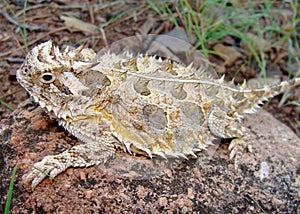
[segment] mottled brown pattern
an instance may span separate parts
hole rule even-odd
[[[221,138],[233,138],[229,146],[230,154],[230,159],[234,159],[236,169],[244,148],[251,150],[248,131],[241,125],[242,118],[245,113],[253,113],[261,102],[280,93],[289,87],[300,83],[300,78],[273,86],[259,89],[249,89],[246,85],[236,86],[231,83],[226,83],[222,79],[214,79],[205,71],[206,63],[198,69],[155,57],[138,55],[134,56],[127,53],[119,55],[108,53],[102,56],[96,56],[93,50],[82,47],[72,50],[67,49],[62,52],[49,41],[34,48],[28,55],[23,65],[17,72],[17,78],[20,83],[42,107],[55,117],[62,126],[84,143],[73,147],[58,155],[46,157],[34,166],[54,177],[70,167],[86,167],[105,162],[115,154],[115,148],[120,147],[129,152],[144,154],[149,156],[176,157],[188,157],[212,144],[214,139]],[[33,188],[44,179],[45,175],[34,169],[28,176],[27,180],[32,182]]]

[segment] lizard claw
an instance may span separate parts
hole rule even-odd
[[[48,176],[52,179],[60,173],[64,171],[66,168],[63,164],[62,166],[62,162],[57,159],[56,156],[46,156],[43,160],[34,164],[32,168],[34,169],[27,175],[25,180],[27,184],[31,182],[31,188],[33,189],[43,180]]]

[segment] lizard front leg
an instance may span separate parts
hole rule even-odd
[[[96,142],[78,145],[71,148],[67,150],[60,154],[56,155],[47,156],[40,161],[34,164],[33,171],[28,174],[26,178],[26,182],[30,183],[33,190],[48,174],[52,177],[56,176],[70,167],[88,167],[93,165],[97,165],[105,162],[111,157],[115,154],[115,150],[114,145],[115,139],[111,135],[105,134]]]

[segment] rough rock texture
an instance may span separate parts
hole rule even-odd
[[[279,122],[262,109],[258,114],[249,116],[244,123],[251,131],[251,141],[254,152],[244,154],[239,171],[234,172],[233,165],[228,163],[228,142],[223,142],[199,154],[200,158],[189,160],[173,160],[165,161],[158,159],[150,160],[143,156],[134,157],[121,151],[117,153],[116,157],[103,165],[75,170],[72,168],[61,174],[53,181],[46,179],[32,192],[29,186],[24,183],[25,174],[29,172],[30,167],[24,164],[19,167],[15,184],[11,209],[12,213],[99,213],[108,212],[139,213],[144,212],[159,213],[163,212],[172,213],[187,213],[193,211],[197,211],[201,213],[223,212],[228,213],[259,213],[263,212],[300,213],[300,140],[289,128]],[[65,131],[35,104],[28,100],[20,105],[9,119],[1,121],[0,132],[1,145],[0,162],[1,172],[1,205],[0,212],[3,212],[12,169],[19,162],[35,163],[47,155],[57,154],[77,144],[77,140]]]

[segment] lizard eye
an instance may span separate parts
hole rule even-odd
[[[44,73],[40,76],[40,80],[43,84],[44,83],[48,84],[53,82],[55,80],[55,76],[51,73]]]

